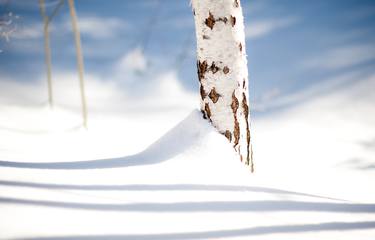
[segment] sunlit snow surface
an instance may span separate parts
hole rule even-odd
[[[155,95],[149,93],[136,101],[121,93],[115,85],[88,77],[89,127],[87,131],[80,127],[79,97],[66,95],[64,81],[57,88],[66,99],[51,110],[43,102],[43,86],[1,82],[0,129],[0,239],[7,239],[243,239],[374,239],[375,235],[375,100],[375,77],[369,77],[325,94],[317,95],[296,105],[252,120],[252,128],[256,170],[253,175],[238,159],[224,137],[217,133],[201,116],[198,110],[193,110],[199,98],[183,91],[170,73],[160,77],[160,89],[150,87]],[[60,79],[70,79],[67,75]]]

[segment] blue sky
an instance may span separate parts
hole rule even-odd
[[[250,80],[250,94],[252,102],[256,103],[255,114],[282,107],[307,97],[304,90],[326,85],[326,91],[352,82],[375,72],[375,2],[362,0],[319,0],[313,1],[279,0],[264,0],[260,1],[242,0],[245,18],[247,49]],[[98,75],[103,81],[116,79],[125,88],[132,88],[135,92],[142,89],[142,83],[154,80],[159,73],[175,70],[182,85],[189,91],[198,91],[195,60],[195,35],[193,18],[188,0],[152,0],[126,1],[76,0],[77,13],[81,26],[82,41],[86,73]],[[16,81],[36,81],[44,72],[44,65],[42,23],[37,0],[2,0],[0,3],[1,15],[10,11],[19,17],[13,21],[17,31],[11,37],[9,42],[2,38],[0,48],[0,75],[9,76]],[[75,71],[74,42],[70,27],[68,6],[64,4],[54,19],[51,28],[51,39],[53,72]],[[58,0],[46,0],[50,13],[56,5]],[[129,56],[136,60],[129,62]]]

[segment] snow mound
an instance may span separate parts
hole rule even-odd
[[[201,113],[196,109],[177,125],[144,150],[136,154],[128,156],[116,158],[90,160],[86,161],[58,162],[26,162],[0,161],[0,166],[5,167],[25,168],[44,169],[63,169],[67,170],[80,169],[98,169],[109,168],[126,167],[147,165],[160,163],[171,159],[190,151],[189,155],[193,152],[198,155],[203,153],[199,153],[199,151],[206,152],[213,146],[221,148],[230,148],[222,141],[217,141],[220,145],[211,144],[207,142],[207,138],[211,141],[216,138],[224,138],[217,133],[215,129],[211,126],[202,118]]]

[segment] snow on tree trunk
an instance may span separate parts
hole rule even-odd
[[[248,86],[248,74],[245,43],[244,27],[242,9],[240,4],[240,0],[192,0],[193,12],[195,18],[195,22],[197,43],[197,59],[198,78],[200,83],[201,109],[204,118],[208,119],[231,143],[240,156],[241,161],[250,166],[252,172],[254,170],[253,165],[251,140],[250,133]]]

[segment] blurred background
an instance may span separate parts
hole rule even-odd
[[[252,0],[242,2],[245,19],[248,62],[250,78],[250,91],[253,117],[300,102],[323,90],[327,91],[365,78],[375,72],[375,1],[340,0],[294,1]],[[196,65],[194,22],[189,0],[157,0],[123,1],[75,0],[81,35],[86,76],[88,83],[87,95],[89,99],[100,90],[90,85],[90,79],[107,87],[115,85],[117,89],[130,98],[146,97],[152,94],[170,95],[172,102],[175,96],[172,92],[185,91],[196,95],[198,88]],[[16,101],[21,104],[32,104],[46,100],[47,92],[43,90],[33,97],[25,93],[12,93],[6,87],[4,81],[46,87],[43,36],[43,24],[38,0],[0,0],[1,21],[6,22],[7,34],[2,33],[1,40],[0,66],[1,96],[2,101]],[[76,75],[76,56],[68,5],[64,2],[50,24],[50,44],[52,55],[52,78],[56,83],[56,104],[65,105],[74,105],[75,99],[67,97],[66,87],[76,93],[75,83],[64,85],[60,82]],[[47,13],[51,14],[59,4],[60,0],[46,0]],[[311,89],[308,93],[300,94],[303,89]],[[96,104],[89,104],[92,109]],[[9,99],[11,93],[14,99]]]

